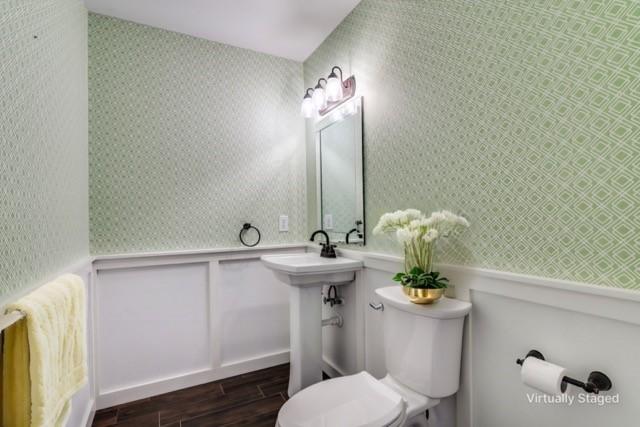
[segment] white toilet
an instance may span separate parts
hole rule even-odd
[[[332,379],[312,385],[292,396],[279,410],[277,427],[362,427],[403,426],[410,427],[427,426],[426,411],[440,403],[439,399],[453,394],[458,390],[464,318],[470,311],[472,304],[460,300],[444,298],[432,305],[417,305],[409,302],[399,286],[380,288],[376,292],[384,306],[383,317],[386,366],[388,373],[385,378],[378,380],[366,372]]]

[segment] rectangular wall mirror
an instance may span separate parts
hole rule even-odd
[[[362,97],[352,99],[335,110],[326,117],[318,121],[315,126],[317,186],[318,226],[328,233],[332,242],[365,245],[364,229],[363,149],[362,128]]]

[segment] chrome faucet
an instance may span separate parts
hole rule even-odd
[[[321,257],[330,258],[336,258],[335,249],[336,245],[331,245],[329,235],[323,230],[316,230],[311,236],[310,241],[313,242],[317,234],[322,234],[325,238],[325,243],[320,243],[322,249],[320,255]]]

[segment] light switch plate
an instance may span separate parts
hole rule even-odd
[[[282,232],[288,232],[289,230],[289,220],[288,215],[280,215],[279,218],[279,231]]]
[[[323,224],[323,229],[328,230],[332,230],[334,226],[333,225],[333,218],[332,214],[325,214]]]

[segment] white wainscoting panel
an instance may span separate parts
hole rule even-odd
[[[339,314],[343,319],[343,326],[323,326],[322,335],[323,340],[322,345],[324,362],[335,371],[329,374],[347,375],[356,373],[361,369],[358,363],[357,340],[353,338],[358,336],[357,299],[357,285],[355,282],[350,284],[338,286],[337,289],[338,296],[343,299],[343,304],[331,307],[330,304],[323,304],[322,309],[322,315],[323,319],[331,318]],[[323,296],[327,298],[329,286],[323,286]]]
[[[221,339],[220,346],[222,367],[227,366],[248,360],[289,351],[289,287],[278,281],[273,273],[264,267],[259,258],[252,259],[219,261],[217,276],[214,280],[217,291],[215,304]]]
[[[474,306],[472,324],[472,364],[473,427],[511,426],[516,419],[518,427],[558,426],[578,426],[586,427],[638,425],[640,414],[640,370],[637,365],[640,352],[640,325],[633,324],[492,294],[477,290],[471,290],[471,299]],[[621,403],[604,405],[580,403],[576,400],[571,404],[530,403],[527,398],[536,392],[520,382],[520,367],[515,364],[515,358],[525,356],[530,349],[540,350],[548,361],[566,367],[569,376],[584,381],[592,370],[605,372],[613,381],[613,389],[599,396],[619,394]],[[576,397],[580,390],[569,385],[567,395]]]
[[[98,271],[97,308],[97,338],[99,396],[141,385],[210,369],[212,362],[211,358],[209,308],[209,263],[186,264],[136,268],[102,270]]]
[[[283,245],[270,247],[235,248],[122,255],[99,257],[94,262],[97,311],[95,315],[97,384],[96,405],[99,409],[284,363],[289,362],[289,294],[287,286],[278,282],[272,272],[263,267],[259,259],[262,254],[295,253],[306,252],[306,245]]]
[[[365,366],[367,371],[378,378],[384,377],[387,373],[385,365],[385,354],[383,330],[383,311],[376,311],[369,306],[369,303],[381,303],[374,290],[382,287],[391,286],[395,283],[390,280],[390,275],[388,272],[365,267],[363,274],[363,284],[365,288],[365,298],[363,302],[365,309]]]

